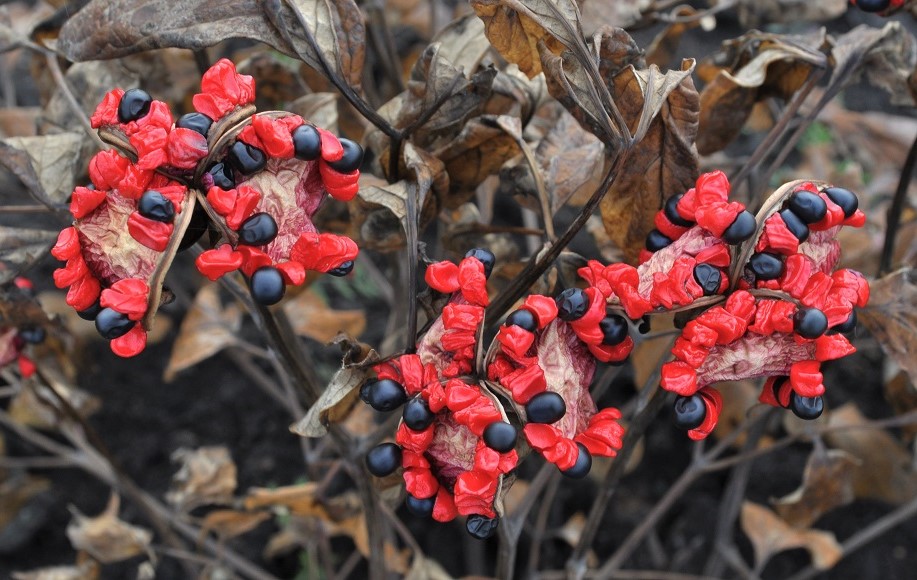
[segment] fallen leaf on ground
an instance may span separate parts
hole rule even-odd
[[[811,554],[813,567],[819,570],[827,570],[833,567],[842,556],[842,550],[833,533],[811,529],[795,529],[770,510],[760,505],[747,501],[742,504],[740,520],[742,529],[750,541],[754,549],[756,569],[762,569],[764,565],[773,555],[789,549],[804,548]]]
[[[806,465],[801,486],[790,494],[774,501],[775,510],[787,523],[796,528],[808,528],[824,514],[836,508],[852,502],[855,498],[852,480],[853,472],[859,462],[848,453],[838,450],[826,450],[817,448],[812,451]]]
[[[150,547],[152,533],[145,529],[126,523],[118,518],[120,500],[117,495],[112,495],[107,508],[98,516],[90,518],[80,513],[75,507],[70,507],[73,519],[66,529],[67,536],[75,549],[84,551],[103,564],[113,563],[143,554],[154,557]]]
[[[201,505],[230,503],[237,484],[237,468],[230,455],[229,449],[221,445],[192,449],[181,448],[172,453],[171,458],[173,462],[177,462],[182,465],[172,478],[172,487],[166,497],[170,503],[185,511]]]
[[[209,284],[201,288],[188,312],[183,320],[163,377],[166,382],[171,382],[180,371],[187,369],[229,347],[237,343],[242,321],[242,313],[234,303],[223,307],[219,295],[219,285]]]
[[[910,268],[904,268],[870,283],[870,300],[866,307],[859,311],[859,319],[879,342],[885,352],[897,362],[910,376],[912,381],[917,381],[917,303],[917,270]]]

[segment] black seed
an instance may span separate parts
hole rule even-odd
[[[339,140],[343,148],[343,157],[337,161],[330,162],[328,166],[341,173],[350,173],[360,168],[363,160],[364,152],[361,146],[354,141],[344,138],[340,138]]]
[[[861,11],[873,13],[880,12],[888,9],[890,5],[890,0],[856,0],[856,5]]]
[[[755,276],[757,280],[770,280],[779,278],[783,273],[784,267],[784,263],[780,257],[774,254],[764,252],[753,254],[751,257],[748,264]]]
[[[143,216],[152,220],[165,223],[169,223],[173,221],[175,214],[175,208],[173,202],[166,197],[161,192],[154,190],[149,190],[143,193],[138,203],[138,212]]]
[[[511,313],[507,318],[505,322],[506,326],[518,326],[523,329],[530,332],[534,332],[538,326],[534,315],[529,309],[521,308]]]
[[[824,402],[822,396],[810,397],[803,397],[794,392],[791,393],[789,409],[798,417],[805,420],[813,420],[819,417],[822,413],[824,409]]]
[[[795,332],[804,338],[811,339],[817,338],[825,333],[828,328],[828,321],[826,315],[820,310],[816,308],[798,308],[793,318]]]
[[[591,454],[582,443],[576,443],[579,450],[576,462],[572,467],[562,472],[564,476],[574,479],[581,479],[587,476],[591,469],[592,465],[592,458]]]
[[[224,190],[229,190],[235,188],[235,181],[227,164],[221,162],[213,165],[208,171],[212,178],[214,184]]]
[[[238,231],[239,239],[239,243],[251,246],[259,246],[268,244],[274,240],[278,232],[278,228],[275,220],[270,214],[263,212],[259,212],[254,214],[242,222]]]
[[[149,113],[152,102],[151,96],[146,92],[140,89],[130,89],[125,92],[120,100],[117,113],[119,122],[124,123],[137,120],[145,116]]]
[[[741,243],[750,238],[755,232],[757,225],[754,215],[747,210],[743,210],[736,218],[733,222],[724,232],[722,237],[725,242],[729,244],[734,245]]]
[[[295,155],[298,159],[310,161],[318,158],[321,152],[321,139],[319,134],[314,126],[307,124],[303,124],[295,129],[292,134]]]
[[[774,397],[780,405],[780,391],[785,383],[790,379],[786,376],[782,376],[777,378],[774,382],[772,386],[772,392]]]
[[[354,266],[354,261],[351,260],[344,262],[336,268],[328,271],[327,274],[338,277],[342,277],[347,275],[353,270]]]
[[[473,514],[468,516],[466,523],[466,529],[470,535],[476,539],[483,540],[487,539],[493,536],[499,523],[499,518],[489,518],[485,516],[477,514]]]
[[[405,504],[409,512],[418,517],[427,517],[431,516],[435,505],[436,496],[430,497],[431,498],[420,499],[408,494],[405,501]]]
[[[575,288],[568,288],[561,293],[555,300],[558,308],[558,316],[563,320],[567,322],[571,322],[579,319],[585,314],[589,306],[589,298],[581,289]]]
[[[82,319],[90,321],[94,321],[102,309],[100,304],[97,300],[93,305],[86,309],[78,312],[77,313]]]
[[[47,333],[44,327],[32,325],[26,325],[18,329],[17,336],[27,343],[32,344],[40,344],[46,340]]]
[[[367,453],[366,460],[366,465],[370,473],[377,477],[384,477],[392,473],[401,465],[402,457],[402,450],[396,443],[387,442],[376,446]]]
[[[674,406],[674,423],[676,427],[685,430],[691,430],[696,428],[702,424],[706,417],[706,406],[702,396],[698,394],[690,396],[678,396],[675,401]]]
[[[118,312],[110,308],[103,308],[96,317],[95,324],[98,332],[104,338],[110,340],[120,337],[126,334],[135,326],[136,322],[129,319],[127,315]]]
[[[647,249],[652,252],[655,252],[664,248],[671,244],[672,240],[657,229],[652,229],[646,237],[645,244]]]
[[[281,274],[277,268],[270,266],[264,266],[255,271],[251,277],[249,285],[253,299],[260,304],[265,305],[272,305],[277,303],[283,298],[285,291],[285,283]]]
[[[403,410],[403,421],[409,428],[415,431],[422,431],[428,428],[434,420],[435,416],[430,410],[424,398],[420,396],[416,396],[406,403]]]
[[[403,386],[394,380],[388,379],[383,379],[379,380],[371,379],[362,385],[360,395],[362,400],[378,411],[385,412],[390,412],[405,404],[407,400],[407,394]]]
[[[547,391],[538,394],[531,398],[525,405],[525,409],[528,422],[544,424],[551,424],[561,419],[566,414],[566,405],[564,400],[558,393]]]
[[[698,263],[693,270],[693,275],[695,280],[702,289],[704,296],[709,296],[718,293],[722,282],[722,274],[719,269],[709,264],[703,263]]]
[[[674,225],[684,227],[690,227],[694,225],[694,222],[687,220],[680,215],[677,210],[677,204],[682,199],[684,194],[677,194],[668,198],[663,209],[665,217]]]
[[[805,242],[809,235],[809,229],[805,223],[790,209],[786,209],[779,212],[780,216],[783,220],[788,230],[801,242]]]
[[[517,438],[517,431],[511,424],[501,421],[495,421],[486,427],[483,433],[483,438],[486,445],[492,449],[501,453],[505,453],[510,451],[515,447]]]
[[[623,317],[616,315],[609,315],[600,321],[599,326],[603,334],[603,338],[602,343],[609,346],[614,346],[623,342],[628,337],[628,326],[627,322]]]
[[[196,243],[200,238],[208,229],[209,221],[205,210],[199,203],[195,207],[190,223],[183,236],[178,249],[180,251],[186,250]]]
[[[824,190],[824,192],[829,198],[833,202],[841,208],[846,218],[850,217],[855,213],[858,208],[858,198],[854,193],[846,189],[838,187],[832,187]]]
[[[475,248],[466,252],[465,257],[473,257],[479,260],[484,266],[485,277],[489,277],[495,264],[495,257],[493,253],[486,249],[482,248]]]
[[[176,128],[182,128],[189,129],[198,133],[206,137],[213,122],[213,120],[208,116],[198,112],[192,112],[181,116],[176,122]]]
[[[232,166],[246,176],[257,172],[264,168],[266,161],[266,157],[263,151],[255,147],[241,141],[236,141],[230,150],[229,157]]]
[[[651,322],[649,316],[644,316],[641,320],[640,324],[638,325],[637,329],[639,333],[645,335],[651,331]]]
[[[825,216],[827,212],[827,204],[820,196],[808,191],[798,191],[789,199],[788,208],[802,221],[807,224],[815,223],[822,220]]]
[[[849,316],[846,321],[835,326],[831,328],[829,333],[843,333],[845,334],[851,332],[856,328],[857,322],[857,317],[856,310],[852,310]]]

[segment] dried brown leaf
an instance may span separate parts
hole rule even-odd
[[[670,23],[666,28],[657,35],[647,49],[646,60],[648,64],[654,64],[662,68],[667,67],[671,64],[684,33],[689,31],[701,25],[701,18],[696,18],[698,11],[688,6],[682,6],[675,10],[674,15],[680,19]]]
[[[473,192],[474,188],[487,177],[496,173],[505,162],[517,154],[518,150],[515,139],[498,126],[497,116],[485,115],[469,121],[455,139],[447,145],[436,150],[433,154],[442,161],[449,176],[450,191],[456,193],[441,201],[445,208],[455,208],[465,202]],[[518,123],[520,119],[512,117],[513,121]]]
[[[816,3],[809,0],[740,0],[737,10],[742,27],[755,27],[767,24],[778,24],[785,23],[796,24],[802,22],[821,22],[831,20],[843,15],[848,9],[848,0],[820,0]]]
[[[172,486],[166,498],[170,503],[185,511],[201,505],[224,504],[230,503],[237,484],[237,468],[225,446],[212,446],[193,449],[181,448],[172,453],[171,460],[182,464],[172,479]]]
[[[72,566],[65,566],[47,567],[29,571],[17,572],[12,573],[13,580],[95,580],[100,577],[101,569],[98,563],[88,558],[87,560],[78,565]]]
[[[112,495],[107,507],[99,516],[92,518],[83,515],[74,506],[70,508],[74,518],[66,529],[67,536],[75,549],[84,551],[103,564],[116,562],[143,554],[153,557],[150,547],[152,532],[129,524],[117,518],[121,499],[116,495]]]
[[[691,79],[695,61],[684,61],[681,71],[669,71],[663,75],[655,65],[644,71],[638,71],[631,66],[625,69],[615,77],[614,99],[638,141],[623,170],[599,206],[607,233],[621,248],[627,261],[635,262],[647,234],[653,227],[654,214],[660,209],[665,198],[692,187],[698,175],[697,155],[694,145],[698,124],[698,96]]]
[[[421,554],[414,554],[412,561],[411,567],[405,578],[407,580],[453,580],[453,577],[444,570],[435,560],[425,557]]]
[[[21,180],[33,197],[43,203],[50,205],[64,203],[72,191],[76,180],[80,150],[84,137],[82,133],[69,132],[37,137],[12,137],[0,141],[0,165],[4,166]]]
[[[36,136],[37,122],[41,112],[41,109],[37,107],[4,107],[0,109],[0,138],[13,137],[19,137]]]
[[[881,29],[866,25],[861,25],[837,38],[830,54],[834,67],[832,82],[850,83],[862,78],[872,85],[883,89],[890,95],[892,104],[914,106],[914,96],[911,91],[909,81],[917,63],[917,43],[912,35],[900,22],[890,21]]]
[[[322,343],[328,343],[341,332],[354,336],[359,336],[365,330],[366,322],[366,316],[363,310],[332,310],[313,290],[306,290],[284,304],[284,310],[289,318],[297,334],[308,337]]]
[[[208,533],[213,532],[217,534],[221,540],[227,540],[244,534],[253,530],[272,517],[270,512],[263,511],[255,512],[247,512],[228,509],[224,510],[215,510],[208,513],[203,519],[199,536],[204,538]]]
[[[52,231],[14,227],[0,226],[0,284],[5,284],[26,270],[38,260],[46,257],[50,248],[57,238],[57,233]]]
[[[792,548],[804,548],[810,552],[813,566],[818,570],[827,570],[833,567],[842,556],[842,550],[833,533],[811,529],[795,529],[770,510],[760,505],[747,501],[742,504],[740,521],[742,529],[752,544],[755,556],[756,568],[760,570],[773,555]]]
[[[568,202],[575,206],[584,204],[600,183],[605,157],[604,145],[592,134],[584,130],[570,113],[557,107],[557,117],[550,130],[539,143],[534,153],[541,167],[546,189],[551,197],[551,209],[555,212]]]
[[[59,408],[60,404],[56,396],[50,392],[49,387],[41,384],[27,384],[10,402],[8,412],[15,421],[21,424],[41,429],[51,430],[59,427],[64,411]],[[58,382],[54,386],[56,393],[68,402],[71,408],[85,419],[101,408],[101,400],[84,390]]]
[[[225,348],[237,343],[242,320],[242,314],[239,308],[233,304],[223,307],[219,295],[219,286],[215,284],[207,284],[199,291],[192,306],[183,320],[168,363],[163,375],[164,381],[171,382],[178,373],[216,354]]]
[[[51,483],[47,479],[29,474],[23,471],[19,471],[8,474],[0,474],[0,534],[9,526],[15,525],[18,517],[29,517],[27,512],[21,511],[35,498],[51,488]],[[0,456],[3,451],[2,440],[0,440]]]
[[[855,498],[852,479],[857,460],[844,451],[834,450],[814,449],[809,458],[806,465],[801,486],[790,494],[774,501],[775,509],[781,518],[796,529],[809,527],[824,514],[836,508],[852,502]]]
[[[910,268],[903,268],[871,283],[870,299],[868,305],[860,311],[860,319],[882,346],[886,353],[896,361],[909,375],[912,381],[917,381],[917,337],[917,270]]]

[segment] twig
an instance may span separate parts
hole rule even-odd
[[[512,578],[514,574],[515,563],[519,538],[529,513],[534,506],[536,500],[550,480],[558,475],[556,467],[552,464],[546,462],[532,481],[529,487],[514,513],[504,517],[498,528],[499,544],[497,563],[497,578]]]
[[[900,175],[894,198],[887,212],[885,235],[877,276],[880,277],[889,272],[894,252],[895,240],[898,232],[905,201],[910,184],[913,177],[915,165],[917,165],[917,135],[910,149]]]
[[[538,511],[534,527],[531,532],[531,540],[529,544],[530,550],[525,577],[530,578],[535,577],[540,557],[541,550],[541,546],[553,502],[561,482],[561,477],[556,473],[548,483],[542,499],[540,508]]]
[[[70,108],[86,132],[99,148],[104,150],[109,148],[102,141],[96,132],[92,127],[90,121],[85,112],[75,97],[69,86],[57,60],[57,55],[44,49],[43,53],[49,69],[58,87],[61,91]]]

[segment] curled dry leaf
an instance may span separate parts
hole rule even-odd
[[[411,567],[406,576],[406,580],[452,580],[453,577],[446,572],[435,560],[425,557],[423,554],[415,553],[413,557]]]
[[[116,495],[112,495],[107,507],[99,516],[91,518],[80,513],[75,507],[70,507],[73,519],[66,529],[67,536],[75,549],[84,551],[103,564],[117,562],[146,553],[152,560],[154,556],[150,548],[152,533],[145,529],[129,524],[117,518],[121,499]]]
[[[64,415],[57,398],[46,385],[31,382],[24,383],[24,387],[10,402],[8,411],[12,418],[18,423],[40,429],[52,430],[58,428]],[[54,389],[82,418],[87,418],[101,408],[101,400],[87,392],[57,380]]]
[[[856,497],[874,499],[895,504],[904,503],[917,496],[917,473],[913,468],[912,455],[900,442],[885,430],[868,427],[868,421],[853,403],[849,403],[831,412],[828,425],[833,429],[824,435],[826,442],[833,447],[845,451],[860,461],[853,470],[853,486]]]
[[[0,163],[19,178],[34,198],[40,202],[48,205],[63,204],[73,190],[78,169],[80,148],[85,136],[81,133],[69,132],[36,137],[16,137],[0,140]]]
[[[776,97],[786,100],[799,90],[814,70],[824,68],[828,61],[820,49],[825,40],[825,31],[821,29],[815,33],[802,36],[783,35],[754,31],[724,43],[720,51],[705,61],[698,69],[699,76],[708,82],[700,96],[701,112],[697,145],[700,153],[706,155],[722,149],[736,138],[748,119],[755,104],[770,97]]]
[[[17,572],[12,573],[13,580],[97,580],[100,576],[101,568],[97,562],[90,559],[88,559],[78,565],[70,566],[65,566],[47,567],[29,571]]]
[[[810,22],[822,22],[834,19],[846,13],[850,0],[820,0],[816,3],[809,0],[740,0],[737,8],[738,16],[743,27],[754,27],[770,24]]]
[[[228,449],[223,446],[200,447],[193,450],[185,448],[178,449],[171,456],[172,462],[177,462],[182,465],[172,478],[172,487],[166,497],[169,502],[183,510],[189,510],[201,505],[222,504],[230,503],[237,484],[237,469]]]
[[[195,298],[194,303],[183,320],[168,363],[163,375],[164,381],[171,382],[178,373],[216,354],[225,348],[237,343],[239,330],[242,322],[242,313],[234,303],[224,307],[220,301],[218,284],[209,284],[202,287]]]
[[[203,519],[200,532],[200,538],[203,539],[208,533],[213,532],[222,540],[230,539],[242,535],[255,529],[262,523],[271,518],[270,512],[263,511],[255,512],[246,512],[227,509],[225,510],[215,510],[208,513]]]
[[[742,529],[752,544],[755,556],[756,569],[762,569],[765,563],[775,554],[792,548],[804,548],[811,553],[813,567],[819,570],[827,570],[833,567],[842,556],[842,549],[833,533],[811,529],[795,529],[770,510],[760,505],[747,501],[742,504],[740,520]]]
[[[809,527],[824,514],[836,508],[852,502],[855,498],[852,477],[858,461],[848,453],[840,450],[825,450],[816,448],[810,455],[806,465],[801,486],[790,494],[774,501],[775,509],[782,519],[795,528],[802,529]]]
[[[442,160],[450,180],[450,191],[459,193],[444,200],[446,208],[456,208],[467,200],[473,192],[474,188],[490,175],[495,174],[505,162],[519,152],[514,138],[499,126],[500,119],[504,118],[506,122],[519,124],[520,120],[516,117],[483,115],[466,123],[462,130],[452,142],[434,151],[434,156]]]
[[[870,84],[883,89],[890,95],[892,104],[907,106],[913,106],[915,101],[909,81],[917,63],[917,43],[911,33],[900,22],[890,21],[882,29],[863,24],[837,38],[830,54],[834,67],[832,81],[837,79],[846,84],[864,79]]]
[[[49,249],[57,239],[57,233],[45,230],[0,226],[0,284],[5,284],[28,268],[37,260],[45,257]]]
[[[903,268],[871,283],[871,296],[869,304],[861,312],[860,319],[882,346],[884,351],[891,357],[910,375],[912,381],[917,381],[917,309],[917,271],[912,268]]]
[[[284,310],[289,318],[296,333],[302,336],[306,336],[324,344],[329,342],[341,332],[354,336],[359,336],[366,328],[366,316],[363,310],[333,310],[314,291],[306,290],[297,294],[295,298],[284,303]]]

